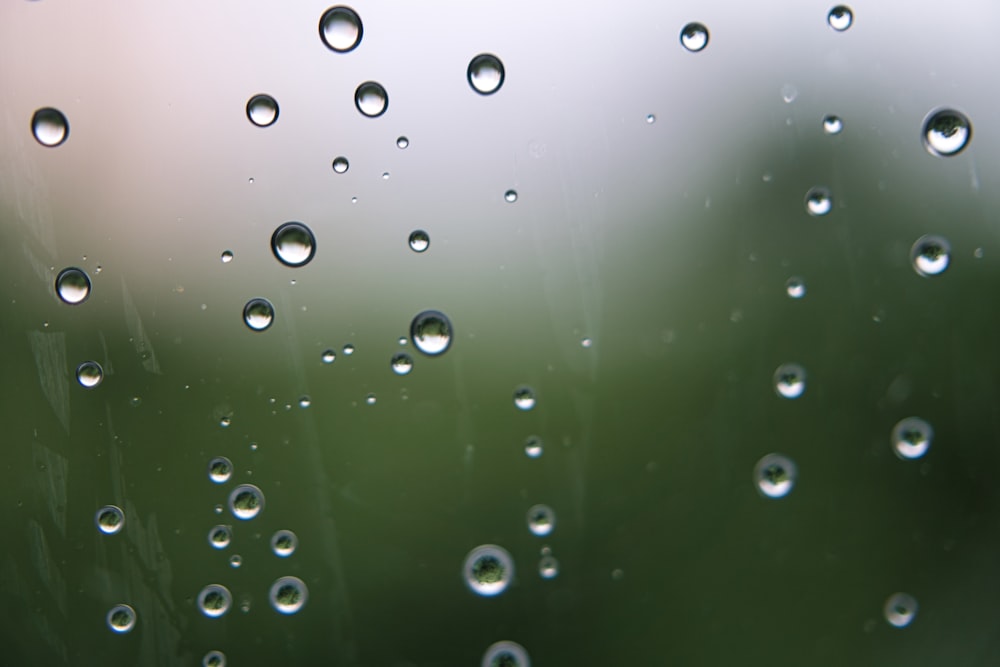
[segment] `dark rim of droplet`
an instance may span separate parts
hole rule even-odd
[[[494,94],[502,88],[505,81],[505,68],[501,60],[496,56],[490,53],[483,53],[474,57],[470,62],[467,69],[467,79],[470,86],[478,94],[486,96]],[[492,90],[484,91],[477,88],[474,82],[474,76],[479,67],[487,64],[492,65],[499,73],[499,80],[496,85]]]
[[[69,305],[80,305],[88,300],[92,289],[92,284],[88,275],[84,270],[74,267],[69,267],[62,270],[57,276],[55,282],[55,286],[56,294],[60,300]],[[85,295],[78,301],[68,301],[62,297],[60,289],[61,283],[65,280],[77,277],[82,278]]]
[[[366,81],[358,86],[355,93],[355,105],[359,112],[366,117],[371,118],[376,118],[385,114],[388,108],[389,100],[387,92],[383,86],[377,82],[373,81]],[[384,103],[378,113],[370,114],[363,110],[362,105],[362,98],[369,93],[374,93],[379,95],[384,99]]]
[[[271,246],[273,254],[282,264],[292,267],[300,267],[309,263],[315,255],[317,246],[315,236],[309,227],[302,223],[293,221],[284,223],[275,229],[271,239]],[[297,262],[289,262],[282,257],[279,248],[282,238],[285,234],[300,232],[304,237],[308,239],[310,248],[307,256],[304,260]]]
[[[325,46],[331,50],[338,53],[347,53],[353,50],[359,46],[362,40],[364,30],[362,21],[356,11],[349,7],[340,5],[332,7],[326,10],[319,21],[319,33],[321,40]],[[341,15],[347,18],[348,22],[353,22],[357,27],[358,32],[357,37],[353,43],[347,48],[336,48],[327,41],[324,28],[327,21],[336,15]]]
[[[68,121],[63,113],[57,109],[51,107],[47,107],[36,110],[33,114],[31,124],[32,134],[41,146],[52,148],[62,145],[68,138],[70,129]],[[63,135],[59,141],[51,144],[43,142],[38,136],[36,130],[37,126],[44,123],[63,126]]]
[[[248,100],[246,107],[246,113],[248,118],[252,124],[258,127],[269,127],[277,122],[280,110],[277,101],[270,95],[261,93],[253,96]],[[274,112],[274,116],[268,123],[258,123],[253,117],[253,108],[258,103],[263,103],[273,106]]]
[[[926,150],[934,156],[949,157],[957,155],[965,150],[971,142],[973,131],[971,122],[965,114],[954,109],[946,108],[933,110],[926,118],[923,124],[923,130],[922,137]],[[955,150],[948,152],[941,152],[930,142],[928,135],[933,130],[950,136],[952,134],[963,129],[966,133],[965,141]]]
[[[414,342],[414,346],[422,353],[428,356],[440,356],[449,350],[455,335],[453,326],[449,318],[442,312],[434,310],[426,310],[415,316],[411,322],[410,331],[410,339]],[[447,340],[444,346],[440,351],[432,352],[425,351],[417,342],[422,338],[419,334],[422,324],[431,319],[437,319],[444,323],[447,334]]]
[[[680,34],[680,40],[683,47],[690,52],[699,52],[705,49],[709,43],[710,35],[709,31],[705,25],[699,22],[691,22],[684,26]],[[690,48],[684,40],[691,39],[699,33],[704,34],[704,44],[697,48]]]
[[[273,306],[267,299],[261,298],[253,298],[247,302],[243,310],[243,315],[244,323],[253,331],[264,331],[272,326],[276,317]],[[257,328],[250,325],[249,321],[254,310],[259,308],[264,309],[270,314],[270,319],[263,327]]]

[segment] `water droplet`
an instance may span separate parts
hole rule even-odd
[[[888,598],[884,606],[884,615],[888,623],[897,628],[903,628],[911,624],[917,614],[918,608],[918,603],[914,597],[905,593],[900,592],[892,595]]]
[[[377,397],[374,393],[370,393],[366,396],[365,401],[367,405],[375,405],[377,401]]]
[[[514,564],[509,552],[497,545],[488,544],[477,547],[470,551],[465,560],[463,568],[464,578],[471,591],[481,596],[494,596],[502,593],[513,579],[514,571]]]
[[[223,416],[220,420],[219,425],[220,423],[220,427],[226,428],[230,426],[231,424],[231,417],[227,416]]]
[[[225,654],[217,650],[211,650],[203,657],[202,664],[203,667],[226,667],[226,658]]]
[[[242,566],[242,557],[238,554],[233,554],[229,559],[229,563],[232,568],[237,569]]]
[[[911,261],[915,271],[920,275],[926,277],[936,276],[942,273],[949,267],[951,249],[949,242],[942,237],[934,235],[925,235],[917,240],[911,248]]]
[[[253,485],[247,484],[243,484],[234,488],[229,497],[229,506],[230,510],[235,517],[241,520],[248,520],[258,516],[263,509],[265,500],[263,494],[259,488]]]
[[[253,177],[249,177],[248,179],[248,183],[252,185],[254,183],[254,179]]]
[[[784,84],[781,89],[781,95],[783,100],[787,105],[793,102],[797,99],[798,93],[797,88],[791,84]]]
[[[355,97],[355,105],[362,115],[372,118],[381,116],[387,110],[388,102],[388,97],[383,85],[373,81],[363,82],[356,90]]]
[[[232,597],[230,591],[224,586],[217,584],[211,584],[204,587],[199,594],[197,603],[200,610],[204,615],[210,618],[217,618],[227,614],[232,605]]]
[[[87,361],[82,363],[77,367],[76,374],[78,382],[83,388],[91,389],[96,387],[101,384],[104,376],[102,367],[96,361]]]
[[[409,236],[408,240],[409,246],[414,252],[421,253],[425,251],[429,248],[430,241],[428,233],[423,230],[414,230]]]
[[[933,429],[929,423],[917,417],[908,417],[898,422],[891,431],[891,445],[894,452],[899,458],[906,460],[921,458],[926,454],[933,440]]]
[[[776,392],[779,396],[790,399],[795,399],[801,397],[806,388],[806,374],[805,370],[801,365],[793,363],[788,363],[780,366],[776,369],[773,377]]]
[[[500,641],[489,646],[483,656],[481,663],[481,667],[530,667],[530,659],[525,649],[520,645],[512,641]]]
[[[297,548],[298,540],[294,532],[287,530],[279,530],[274,533],[270,542],[271,548],[274,554],[279,557],[284,558],[291,556]]]
[[[309,227],[299,222],[287,222],[276,228],[271,239],[271,246],[274,256],[282,263],[288,266],[296,267],[305,265],[314,257],[316,249],[315,237]]]
[[[851,27],[853,20],[853,13],[851,9],[844,5],[839,5],[832,8],[829,12],[827,18],[828,23],[835,31],[844,31]]]
[[[349,162],[347,158],[343,156],[338,156],[333,160],[332,164],[332,168],[335,173],[342,174],[348,171],[349,167]]]
[[[232,261],[233,257],[233,253],[229,250],[225,250],[221,255],[221,261],[224,263],[228,263]]]
[[[346,357],[355,353],[355,348],[353,344],[345,344],[343,348],[343,353]]]
[[[589,348],[592,347],[593,343],[592,339],[588,337],[586,337],[581,340],[581,346],[585,348]]]
[[[382,176],[382,180],[388,180],[390,177],[390,173],[388,172],[383,172]]]
[[[84,270],[73,267],[62,270],[58,275],[55,282],[56,293],[62,301],[71,305],[76,305],[84,302],[89,296],[91,289],[91,280]]]
[[[291,576],[285,576],[278,579],[272,584],[269,595],[272,606],[281,614],[293,614],[301,610],[308,600],[308,590],[305,583],[301,579]]]
[[[513,203],[517,201],[518,197],[516,190],[510,189],[505,192],[504,197],[505,201],[509,203]]]
[[[124,512],[119,507],[112,505],[107,505],[98,510],[95,516],[95,522],[98,529],[101,533],[108,535],[119,533],[124,526],[125,520]]]
[[[319,27],[320,37],[324,44],[333,51],[341,53],[349,52],[358,46],[363,36],[363,26],[360,18],[354,10],[345,6],[334,6],[325,11],[320,20]]]
[[[806,293],[806,286],[802,278],[795,276],[789,278],[785,284],[786,292],[790,298],[796,299],[800,299],[804,297]]]
[[[709,33],[707,28],[701,23],[693,22],[686,25],[682,30],[680,34],[680,40],[683,47],[691,52],[698,52],[702,50],[707,46],[709,39]]]
[[[794,462],[787,457],[780,454],[773,453],[765,456],[758,461],[754,469],[754,484],[762,495],[769,498],[781,498],[789,494],[795,485],[797,477],[797,468]]]
[[[299,406],[304,409],[311,406],[311,397],[303,395],[305,396],[300,397],[299,402]]]
[[[258,94],[250,98],[246,106],[246,111],[248,119],[255,125],[259,127],[267,127],[275,123],[279,114],[279,108],[275,99],[269,95],[263,94]]]
[[[559,564],[557,559],[550,555],[544,555],[539,562],[539,573],[542,578],[547,579],[553,579],[558,575],[559,569]]]
[[[271,326],[275,315],[273,306],[268,300],[261,298],[254,298],[247,302],[243,310],[243,315],[244,321],[249,328],[255,331],[261,331],[265,330]]]
[[[224,506],[220,504],[216,504],[213,509],[214,513],[218,514],[222,514],[224,510]]]
[[[134,629],[136,622],[136,615],[134,609],[128,605],[124,604],[118,604],[109,611],[106,618],[107,624],[111,631],[120,634],[128,633]]]
[[[960,112],[950,109],[943,109],[932,112],[925,120],[923,127],[923,138],[926,149],[933,155],[945,157],[956,155],[966,147],[971,138],[972,127],[968,118]]]
[[[400,346],[404,346],[407,345],[408,339],[404,336],[399,338],[397,342]]]
[[[828,189],[821,187],[814,187],[808,191],[805,200],[806,211],[813,216],[822,216],[828,214],[832,209],[832,198]]]
[[[974,250],[973,254],[976,259],[982,259],[984,255],[984,251],[983,248],[979,247]]]
[[[840,133],[843,128],[843,121],[839,116],[833,115],[827,115],[823,120],[822,126],[825,133],[829,135],[835,135]]]
[[[556,517],[554,512],[549,506],[542,504],[538,504],[531,507],[527,513],[527,522],[530,532],[537,536],[543,537],[551,534],[554,529]]]
[[[467,78],[470,85],[475,91],[483,95],[489,95],[498,91],[504,83],[505,75],[505,69],[500,59],[491,54],[486,53],[475,56],[470,62],[467,69]]]
[[[391,360],[391,367],[394,373],[398,375],[406,375],[410,373],[413,367],[413,359],[407,353],[396,353]]]
[[[33,135],[40,144],[47,147],[55,147],[61,145],[68,138],[69,130],[68,121],[61,111],[53,108],[41,108],[34,112],[31,123]]]
[[[231,530],[228,526],[222,525],[216,525],[208,531],[208,541],[210,546],[215,549],[224,549],[230,545],[232,538]]]
[[[536,404],[536,398],[533,388],[526,386],[517,387],[513,395],[514,405],[519,409],[525,411],[533,409]]]
[[[439,356],[448,350],[451,344],[453,336],[453,329],[450,321],[444,313],[433,310],[428,310],[420,313],[412,320],[410,328],[410,337],[417,349],[424,354],[430,356]]]
[[[233,466],[231,462],[228,458],[220,456],[212,459],[208,465],[208,475],[210,480],[218,485],[226,482],[231,478],[233,470]]]
[[[321,359],[324,364],[329,364],[333,363],[336,359],[336,352],[332,349],[327,349],[321,354]]]
[[[409,144],[409,139],[405,136],[401,136],[396,139],[396,144],[399,149],[406,149]]]
[[[657,117],[653,114],[649,114],[646,116],[646,120],[647,124],[651,124],[655,123]]]
[[[527,438],[525,442],[525,453],[530,458],[537,458],[541,456],[543,452],[543,442],[540,437],[533,435]]]

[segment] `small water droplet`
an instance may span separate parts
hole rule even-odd
[[[788,279],[785,285],[787,294],[790,298],[797,299],[803,298],[806,294],[806,286],[802,278],[795,276]]]
[[[919,275],[926,277],[936,276],[944,272],[949,267],[951,248],[949,242],[942,237],[935,235],[925,235],[917,240],[911,248],[911,262],[914,269]]]
[[[581,346],[585,348],[591,348],[593,344],[592,338],[586,337],[581,340]]]
[[[229,546],[232,539],[231,529],[225,525],[216,525],[209,530],[208,535],[208,543],[212,548],[220,550]]]
[[[814,187],[807,192],[805,200],[806,211],[813,216],[823,216],[829,213],[832,209],[832,198],[829,190],[823,187]]]
[[[521,386],[516,388],[513,396],[514,404],[520,410],[525,411],[533,409],[536,404],[536,398],[534,390],[530,387],[526,386]]]
[[[254,183],[254,179],[253,177],[249,177],[248,179],[248,183],[252,185]]]
[[[234,469],[233,465],[229,459],[222,456],[212,458],[208,465],[208,475],[210,480],[217,484],[221,484],[227,482],[231,477]]]
[[[229,559],[229,563],[232,568],[237,569],[241,566],[243,561],[242,557],[238,554],[233,554]]]
[[[613,581],[619,581],[623,580],[625,575],[624,570],[620,569],[621,568],[617,568],[611,571],[611,577]]]
[[[793,84],[784,84],[781,89],[781,95],[782,99],[786,104],[790,104],[796,100],[798,96],[798,90]]]
[[[941,109],[933,112],[925,119],[923,127],[923,139],[926,149],[933,155],[945,157],[953,156],[959,153],[967,146],[972,134],[972,127],[968,118],[960,112],[950,109]]]
[[[228,613],[232,605],[232,597],[230,591],[224,586],[217,584],[211,584],[204,587],[199,594],[197,603],[200,610],[204,615],[210,618],[218,618]]]
[[[72,305],[83,303],[89,296],[91,289],[91,281],[85,270],[73,267],[62,270],[58,275],[55,282],[56,293],[63,302]]]
[[[357,108],[362,115],[372,118],[382,116],[387,109],[388,103],[388,96],[383,86],[377,82],[371,81],[363,83],[357,87],[355,94],[355,103]]]
[[[231,417],[227,416],[224,416],[220,418],[220,427],[226,428],[230,426],[231,424]]]
[[[301,579],[291,576],[285,576],[276,580],[271,586],[269,595],[272,606],[281,614],[293,614],[301,610],[308,600],[308,590],[305,583]]]
[[[804,394],[806,387],[806,374],[805,370],[801,365],[793,363],[783,364],[777,368],[773,376],[774,382],[775,390],[779,396],[790,399],[796,399]]]
[[[754,483],[759,492],[765,497],[774,499],[781,498],[789,494],[795,485],[797,477],[797,468],[794,462],[787,457],[780,454],[772,453],[761,458],[757,463],[754,469]]]
[[[909,460],[923,457],[928,451],[933,439],[933,429],[929,423],[919,417],[908,417],[898,422],[892,430],[890,440],[893,451],[900,459]]]
[[[525,454],[530,458],[537,458],[541,456],[543,452],[543,442],[540,437],[533,435],[527,438],[525,442]]]
[[[76,374],[78,382],[82,387],[89,389],[95,388],[102,383],[104,375],[102,367],[96,361],[87,361],[82,363],[77,367]]]
[[[35,111],[32,117],[31,125],[33,135],[40,144],[47,147],[55,147],[61,145],[68,138],[69,130],[68,121],[61,111],[53,108],[42,108]]]
[[[412,371],[413,365],[413,359],[407,353],[396,353],[391,359],[391,370],[398,375],[407,375]]]
[[[221,255],[221,261],[224,263],[230,263],[233,259],[233,254],[230,250],[225,250]]]
[[[680,34],[680,40],[683,47],[690,52],[699,52],[707,46],[709,39],[709,31],[703,24],[695,22],[685,25]]]
[[[299,400],[299,406],[304,409],[311,406],[311,398],[308,396],[302,396]]]
[[[550,506],[542,504],[538,504],[531,507],[527,513],[527,524],[531,533],[537,536],[543,537],[551,534],[554,528],[556,519],[555,513]]]
[[[226,658],[225,654],[217,650],[211,650],[203,658],[202,663],[202,667],[226,667]]]
[[[356,204],[358,200],[359,199],[355,196],[351,198],[351,202],[352,204]]]
[[[827,18],[828,24],[835,30],[841,32],[850,28],[853,22],[853,11],[847,6],[843,5],[839,5],[832,8],[829,12]]]
[[[414,230],[409,236],[408,240],[409,246],[414,252],[421,253],[425,251],[429,248],[430,241],[428,233],[423,230]]]
[[[98,529],[101,533],[108,535],[119,533],[124,526],[125,522],[124,512],[119,507],[112,505],[107,505],[98,510],[95,516],[95,522]]]
[[[399,149],[406,149],[409,144],[409,139],[405,136],[401,136],[396,139],[396,144]]]
[[[134,629],[136,622],[136,614],[134,610],[131,606],[124,604],[118,604],[111,608],[106,617],[107,624],[111,631],[118,634],[128,633]]]
[[[517,201],[518,197],[516,190],[510,189],[505,192],[504,197],[505,201],[509,203],[513,203]]]
[[[475,56],[469,63],[467,70],[467,78],[470,85],[476,92],[486,96],[498,91],[504,83],[505,77],[505,69],[499,58],[491,54],[486,53]]]
[[[840,133],[843,129],[843,121],[839,116],[833,115],[827,115],[823,120],[822,126],[825,133],[829,135],[835,135]]]
[[[230,494],[228,502],[230,510],[235,517],[241,520],[248,520],[257,517],[263,509],[265,501],[264,496],[260,489],[254,485],[246,484],[242,484],[234,489]]]
[[[363,25],[359,16],[353,9],[345,6],[330,7],[322,16],[319,25],[319,31],[321,39],[328,48],[336,52],[343,53],[351,51],[357,47],[363,37]]]
[[[275,315],[273,306],[268,300],[261,298],[254,298],[247,302],[243,310],[243,316],[245,324],[251,329],[255,331],[262,331],[267,329],[272,325]]]
[[[464,578],[469,589],[474,593],[484,596],[495,596],[505,591],[514,576],[514,562],[508,551],[497,545],[487,544],[476,547],[470,551],[465,560],[463,567]]]
[[[451,344],[453,336],[453,328],[449,319],[444,313],[433,310],[428,310],[420,313],[412,320],[410,328],[410,337],[415,347],[424,354],[430,356],[439,356],[448,350]]]
[[[279,108],[275,99],[269,95],[265,94],[257,94],[250,98],[246,106],[246,111],[248,119],[255,125],[259,127],[267,127],[275,123],[279,114]]]
[[[982,259],[984,255],[984,249],[980,247],[979,247],[974,250],[973,254],[976,259]]]
[[[278,530],[273,535],[270,542],[272,551],[277,557],[286,558],[292,555],[297,548],[298,540],[294,532],[287,530]]]
[[[897,628],[902,628],[906,627],[912,623],[918,611],[918,603],[914,597],[905,593],[900,592],[892,595],[888,598],[884,606],[883,612],[886,619],[889,624]]]
[[[377,401],[377,397],[374,393],[370,393],[366,396],[365,401],[367,405],[375,405]]]
[[[321,359],[324,364],[329,364],[333,363],[336,359],[336,352],[332,349],[327,349],[321,354]]]
[[[345,344],[343,348],[343,355],[348,356],[354,354],[355,350],[355,346],[352,344]]]
[[[487,648],[481,661],[481,667],[530,667],[530,660],[526,650],[521,645],[514,642],[505,640],[493,644]]]
[[[224,511],[224,506],[220,504],[216,504],[213,509],[214,513],[218,514],[222,514]]]
[[[550,555],[544,555],[539,562],[539,574],[544,579],[553,579],[558,575],[559,569],[559,564],[557,559]]]
[[[646,116],[646,120],[647,124],[651,124],[655,123],[657,117],[653,114],[649,114]]]
[[[332,164],[332,168],[335,173],[342,174],[348,171],[349,167],[349,162],[347,158],[343,156],[338,156],[333,160]]]
[[[316,250],[316,242],[313,233],[305,224],[298,222],[287,222],[276,228],[271,239],[271,246],[274,256],[282,263],[288,266],[296,267],[305,265],[314,257]]]

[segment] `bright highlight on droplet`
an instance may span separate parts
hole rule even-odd
[[[336,52],[345,53],[355,49],[361,41],[363,34],[363,26],[360,18],[354,10],[346,6],[336,6],[330,8],[322,15],[319,25],[319,33],[322,41],[330,49]]]
[[[264,331],[272,325],[275,315],[273,306],[268,300],[261,298],[254,298],[247,302],[243,310],[243,316],[245,324],[251,329],[255,331]]]
[[[122,634],[130,632],[134,629],[136,622],[136,614],[134,610],[131,606],[124,604],[120,604],[111,608],[106,617],[106,621],[108,626],[111,631],[117,634]]]
[[[255,518],[263,510],[265,501],[264,496],[259,488],[250,484],[242,484],[233,489],[228,500],[230,510],[235,518],[242,520],[247,520]]]
[[[269,95],[265,94],[257,94],[250,98],[246,106],[246,111],[248,119],[255,125],[259,127],[267,127],[275,123],[278,117],[279,112],[279,108],[275,99]]]
[[[934,431],[929,423],[919,417],[909,417],[903,419],[896,424],[892,430],[890,440],[893,451],[900,459],[909,460],[923,457],[928,451],[933,439]]]
[[[776,369],[773,378],[776,393],[783,398],[792,399],[798,398],[803,395],[806,388],[806,374],[805,370],[801,365],[793,363],[788,363],[780,366]]]
[[[72,305],[77,305],[84,302],[89,296],[91,289],[91,281],[85,270],[73,267],[62,270],[58,275],[55,282],[56,293],[63,302]]]
[[[527,524],[531,533],[537,536],[542,537],[549,535],[554,530],[556,518],[554,510],[547,505],[542,504],[538,504],[531,507],[527,513]]]
[[[911,248],[911,263],[915,271],[920,275],[924,277],[936,276],[944,272],[949,267],[951,250],[949,242],[945,238],[935,235],[925,235],[917,240]]]
[[[451,344],[453,336],[453,328],[449,319],[443,312],[432,310],[428,310],[420,313],[412,320],[410,328],[410,337],[415,347],[422,353],[429,356],[439,356],[448,350]]]
[[[425,251],[429,248],[430,242],[429,235],[425,230],[413,230],[409,236],[408,242],[409,246],[414,252],[421,253]]]
[[[463,567],[463,574],[467,585],[472,592],[484,596],[494,596],[500,594],[508,587],[514,576],[514,564],[509,552],[497,545],[487,544],[476,547],[470,551],[465,560]]]
[[[754,483],[760,494],[768,498],[776,499],[782,498],[790,493],[794,486],[797,478],[797,468],[794,462],[787,457],[780,454],[772,453],[761,458],[757,463],[754,469]]]
[[[686,24],[680,34],[680,40],[683,47],[690,52],[699,52],[707,46],[709,39],[709,31],[703,24],[696,22]]]
[[[55,147],[61,145],[68,138],[69,130],[68,121],[61,111],[50,107],[36,110],[32,117],[31,125],[34,138],[42,145],[48,147]]]
[[[925,147],[932,155],[944,157],[948,157],[956,155],[966,148],[971,138],[972,132],[971,121],[962,113],[952,109],[941,109],[933,112],[925,119],[923,127],[923,139]]]
[[[521,386],[516,388],[513,396],[514,404],[520,410],[525,411],[533,409],[536,404],[536,396],[534,391],[531,387],[525,386]]]
[[[887,599],[883,609],[884,616],[889,624],[897,628],[902,628],[906,627],[912,623],[918,611],[918,603],[914,597],[906,593],[899,592],[892,595]]]
[[[831,28],[839,32],[844,31],[851,27],[853,20],[853,11],[847,6],[843,5],[839,5],[832,8],[829,12],[827,17],[827,21]]]
[[[301,579],[291,576],[287,576],[277,579],[271,586],[269,596],[271,604],[281,614],[294,614],[301,610],[308,600],[308,590],[305,583]]]
[[[835,135],[840,133],[843,129],[843,121],[839,116],[833,115],[827,115],[823,120],[822,126],[825,133],[829,135]]]
[[[829,213],[832,209],[832,198],[829,190],[823,187],[814,187],[807,192],[805,200],[806,211],[813,216],[823,216]]]
[[[276,228],[271,239],[271,246],[273,254],[279,261],[287,266],[297,267],[305,265],[314,257],[316,250],[316,241],[311,229],[301,222],[287,222]]]
[[[125,517],[122,509],[113,505],[107,505],[98,510],[95,516],[95,523],[99,531],[106,535],[118,534],[123,528],[125,523]]]
[[[383,86],[375,81],[367,81],[358,86],[355,93],[355,103],[356,107],[362,115],[372,118],[382,116],[387,109],[388,103],[388,96]]]
[[[218,618],[228,613],[232,605],[232,597],[230,591],[224,586],[217,584],[210,584],[202,589],[198,597],[197,604],[200,611],[206,616],[210,618]]]
[[[481,662],[481,667],[530,667],[530,659],[527,652],[523,646],[512,641],[504,641],[497,642],[488,647],[483,656]]]
[[[469,63],[467,70],[467,79],[473,90],[483,95],[489,95],[498,91],[504,83],[505,75],[505,69],[499,58],[491,54],[485,53],[475,56]]]
[[[104,376],[103,370],[99,363],[95,361],[87,361],[82,363],[77,367],[76,374],[78,382],[81,386],[87,389],[93,389],[100,385]]]
[[[233,470],[233,465],[229,459],[222,456],[211,459],[208,465],[208,475],[210,480],[218,485],[226,482],[231,478]]]

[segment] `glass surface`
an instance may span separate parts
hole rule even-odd
[[[0,664],[456,666],[460,665],[1000,665],[992,602],[1000,592],[998,325],[1000,142],[997,87],[990,82],[1000,4],[959,0],[944,11],[914,2],[787,2],[461,3],[85,2],[9,0],[0,7],[0,362],[4,369],[0,573]]]

